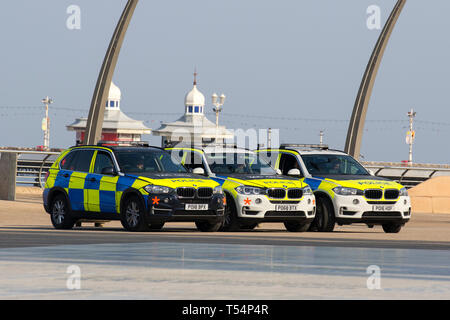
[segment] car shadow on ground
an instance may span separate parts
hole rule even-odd
[[[195,226],[191,227],[182,227],[170,226],[164,227],[160,230],[153,230],[142,232],[130,232],[119,226],[115,227],[111,227],[105,226],[101,227],[87,226],[75,227],[69,230],[58,230],[50,225],[24,225],[22,226],[0,226],[0,232],[3,230],[43,231],[67,232],[68,231],[84,231],[107,232],[124,232],[132,234],[161,233],[185,233],[208,234],[220,234],[224,235],[231,234],[244,234],[248,235],[252,234],[256,234],[260,235],[265,234],[272,234],[301,235],[313,235],[326,234],[328,235],[337,234],[341,235],[346,234],[363,234],[384,233],[382,229],[376,230],[372,229],[367,231],[355,230],[336,230],[332,232],[290,232],[280,227],[280,229],[268,228],[259,228],[252,230],[243,230],[228,232],[219,231],[217,232],[202,232],[196,229]]]

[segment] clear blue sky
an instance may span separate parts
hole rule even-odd
[[[319,141],[319,130],[325,130],[325,142],[335,148],[344,148],[347,126],[364,70],[380,31],[366,28],[367,6],[375,4],[381,8],[382,26],[396,1],[392,0],[310,0],[306,1],[227,0],[157,1],[141,0],[127,34],[113,80],[122,89],[122,110],[134,118],[144,120],[149,127],[157,128],[161,121],[173,121],[183,112],[183,95],[192,88],[192,75],[195,65],[199,73],[198,85],[209,103],[212,92],[226,93],[227,99],[220,122],[231,128],[281,128],[281,142],[315,143]],[[51,147],[66,147],[75,143],[75,135],[64,127],[78,117],[87,114],[99,69],[114,28],[125,4],[126,0],[39,0],[18,0],[3,3],[0,18],[3,45],[0,51],[0,85],[2,96],[0,104],[0,146],[34,146],[42,144],[41,119],[45,114],[40,100],[48,94],[55,100],[51,113]],[[405,142],[408,120],[406,113],[412,107],[417,111],[414,156],[415,162],[450,163],[450,153],[447,148],[450,132],[449,83],[450,67],[450,42],[448,38],[450,1],[441,0],[428,1],[408,0],[387,48],[377,79],[370,104],[361,152],[367,160],[399,161],[407,159],[408,147]],[[81,7],[81,30],[70,30],[66,27],[67,7],[73,3]],[[159,145],[159,137],[145,136],[146,140]]]

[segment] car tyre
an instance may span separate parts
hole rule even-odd
[[[165,224],[165,222],[162,222],[158,223],[152,223],[149,225],[149,229],[152,230],[161,230]]]
[[[335,217],[333,205],[329,199],[322,196],[323,197],[317,197],[317,204],[315,217],[309,229],[310,231],[327,232],[332,232],[334,229],[336,221],[335,222]]]
[[[50,213],[51,221],[55,229],[63,229],[67,230],[72,229],[76,221],[71,215],[71,210],[68,202],[65,196],[61,194],[57,194],[53,199],[50,207]]]
[[[204,232],[215,232],[219,230],[222,226],[222,221],[218,222],[212,223],[208,221],[196,221],[195,223],[198,230]]]
[[[401,224],[389,223],[387,224],[382,224],[382,227],[385,233],[397,233],[401,230],[402,226]]]
[[[133,195],[126,198],[124,202],[123,208],[120,216],[123,227],[128,231],[138,232],[149,231],[150,229],[149,223],[147,222],[145,208],[141,200],[137,196]]]
[[[285,221],[284,224],[287,231],[292,232],[307,232],[310,227],[311,223],[307,223],[300,221]]]
[[[251,223],[249,224],[244,224],[239,227],[243,230],[252,230],[256,228],[259,224],[257,223]]]
[[[235,204],[232,198],[232,197],[227,194],[226,197],[226,202],[227,204],[225,208],[224,215],[224,220],[222,225],[220,229],[220,231],[238,231],[240,228],[240,226],[237,215],[236,208]]]

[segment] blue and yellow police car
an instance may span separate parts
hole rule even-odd
[[[209,232],[217,231],[222,225],[224,217],[224,196],[221,186],[216,182],[204,176],[190,173],[179,163],[173,160],[168,152],[156,147],[136,146],[100,146],[80,146],[72,147],[62,153],[49,169],[43,194],[44,209],[50,214],[52,225],[57,229],[71,229],[77,221],[86,219],[95,221],[106,220],[120,220],[125,229],[131,231],[143,231],[161,229],[165,223],[171,221],[194,222],[199,230]]]

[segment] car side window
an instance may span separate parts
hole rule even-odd
[[[184,167],[190,172],[191,172],[196,168],[200,168],[198,167],[205,169],[202,156],[200,153],[192,151],[188,151],[186,155],[184,162]]]
[[[109,154],[105,152],[101,151],[100,150],[97,154],[94,166],[94,173],[98,174],[102,174],[103,170],[106,168],[110,167],[114,168],[114,165],[112,160]]]
[[[77,155],[75,160],[74,171],[85,172],[89,172],[91,162],[93,154],[94,154],[94,150],[78,150],[76,151]]]
[[[76,151],[72,151],[61,160],[60,164],[60,168],[64,170],[69,170],[73,171],[75,169]]]
[[[298,163],[297,158],[293,155],[285,153],[282,153],[280,160],[280,171],[281,169],[283,175],[287,175],[290,169],[299,169],[301,173],[301,169]]]
[[[258,156],[264,161],[268,163],[272,168],[275,168],[277,159],[279,154],[278,152],[268,151],[260,151],[259,153],[258,151]]]

